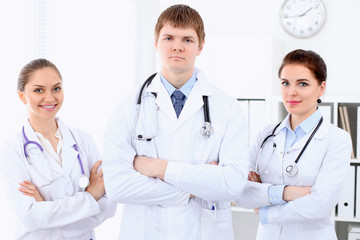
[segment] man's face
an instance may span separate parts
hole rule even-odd
[[[177,74],[182,74],[187,73],[192,74],[194,67],[196,58],[201,52],[203,47],[204,41],[199,47],[199,40],[197,34],[193,28],[184,28],[186,29],[172,27],[170,24],[165,24],[163,28],[159,31],[159,36],[155,43],[155,47],[159,53],[162,69],[162,73],[165,77],[170,75]]]

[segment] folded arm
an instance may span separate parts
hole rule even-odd
[[[135,204],[148,205],[171,205],[188,204],[190,194],[179,189],[157,178],[150,178],[134,170],[133,163],[136,152],[133,146],[132,141],[133,136],[131,123],[134,121],[129,119],[136,114],[125,107],[120,107],[110,120],[105,133],[104,146],[104,161],[103,165],[105,185],[106,192],[109,199],[114,202]],[[152,144],[151,142],[146,144]]]
[[[263,223],[280,224],[300,222],[315,221],[329,217],[332,211],[339,199],[342,186],[349,166],[351,149],[351,142],[350,138],[347,134],[341,133],[344,134],[332,139],[327,152],[323,159],[323,163],[317,177],[314,185],[311,190],[311,193],[282,205],[272,206],[268,209],[267,215]]]
[[[229,201],[238,198],[242,191],[246,182],[248,165],[248,136],[247,132],[246,121],[238,104],[235,101],[229,110],[227,118],[226,129],[219,148],[219,165],[209,164],[191,164],[190,161],[177,162],[161,159],[142,157],[137,157],[134,163],[135,169],[147,176],[157,179],[161,179],[169,183],[182,190],[205,200],[218,201],[216,200]]]

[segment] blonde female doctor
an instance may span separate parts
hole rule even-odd
[[[279,70],[279,74],[283,103],[289,114],[279,125],[266,126],[258,135],[251,151],[250,165],[254,172],[249,173],[249,180],[255,181],[248,183],[243,193],[237,202],[238,205],[249,208],[261,208],[254,210],[259,214],[261,222],[258,229],[257,240],[279,239],[306,240],[310,239],[323,240],[337,239],[333,223],[330,218],[332,212],[339,198],[343,182],[349,165],[351,153],[351,142],[349,134],[328,122],[324,120],[320,111],[317,106],[325,90],[326,66],[322,58],[314,52],[299,49],[291,52],[286,55]]]
[[[18,219],[16,234],[16,239],[79,239],[84,240],[95,239],[94,228],[108,218],[114,215],[116,206],[108,201],[103,195],[105,194],[102,172],[99,168],[101,164],[100,155],[95,144],[90,136],[79,130],[67,127],[56,115],[63,103],[62,77],[54,64],[44,59],[36,59],[29,63],[21,70],[18,81],[18,95],[22,102],[28,106],[28,119],[15,137],[7,142],[0,155],[1,169],[7,192]]]

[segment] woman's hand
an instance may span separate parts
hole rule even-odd
[[[89,181],[90,181],[89,185],[86,189],[86,191],[90,193],[94,198],[97,202],[105,193],[105,190],[103,178],[103,170],[101,169],[98,171],[99,166],[102,164],[102,160],[98,160],[93,166],[91,170],[90,177]]]
[[[256,173],[257,172],[252,171],[250,172],[249,172],[248,176],[248,180],[251,181],[255,182],[262,183],[261,180],[260,176]]]
[[[306,196],[306,195],[311,193],[311,187],[292,186],[291,186],[285,186],[283,193],[283,200],[288,201],[292,201],[298,198]]]
[[[24,180],[21,184],[20,182],[21,187],[19,189],[23,194],[27,196],[32,197],[38,202],[42,201],[46,201],[44,199],[39,192],[35,186],[35,185],[30,182],[31,181]]]

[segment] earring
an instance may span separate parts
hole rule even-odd
[[[321,98],[317,99],[317,103],[319,103],[319,104],[323,101],[320,99]]]

